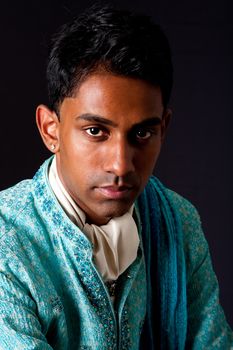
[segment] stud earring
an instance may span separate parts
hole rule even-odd
[[[55,148],[55,145],[53,143],[50,147],[53,152]]]

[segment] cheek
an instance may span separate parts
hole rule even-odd
[[[158,158],[160,151],[161,145],[159,141],[158,143],[154,144],[141,152],[140,151],[140,155],[137,156],[137,168],[139,173],[141,173],[143,178],[150,176],[152,174],[153,170]]]
[[[64,155],[64,158],[68,159],[72,166],[78,162],[80,166],[88,163],[90,168],[93,163],[99,164],[97,159],[99,154],[98,148],[95,144],[88,141],[81,132],[77,132],[75,129],[69,132],[64,132],[63,136],[61,140],[61,151]],[[84,166],[83,171],[86,170]]]

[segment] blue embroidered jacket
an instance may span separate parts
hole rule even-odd
[[[66,350],[89,349],[98,350],[125,349],[138,350],[144,340],[139,341],[147,311],[148,303],[147,275],[143,243],[142,245],[143,228],[140,222],[141,209],[137,206],[138,227],[141,240],[137,258],[129,268],[121,275],[117,284],[117,295],[115,308],[113,308],[108,291],[92,261],[92,245],[81,230],[72,223],[60,206],[50,187],[47,176],[49,161],[46,161],[32,180],[25,180],[13,187],[1,192],[0,199],[0,350],[49,350],[53,349]],[[183,307],[187,312],[187,328],[185,324],[185,347],[189,349],[233,349],[233,337],[218,301],[218,284],[212,268],[207,245],[202,232],[198,214],[190,203],[170,190],[166,190],[167,195],[172,204],[177,210],[182,227],[183,235],[182,247],[185,259],[185,292],[187,297]]]

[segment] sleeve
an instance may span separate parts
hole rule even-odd
[[[225,318],[225,316],[219,301],[219,291],[218,282],[212,266],[208,245],[203,233],[199,216],[195,209],[188,201],[184,200],[180,206],[184,236],[184,246],[186,258],[187,280],[187,294],[188,324],[186,349],[200,350],[201,349],[210,350],[217,349],[226,350],[233,349],[233,334]]]
[[[10,270],[6,272],[6,267],[1,264],[0,267],[0,350],[52,350],[52,347],[47,343],[46,338],[42,332],[42,328],[36,313],[36,305],[24,287]]]

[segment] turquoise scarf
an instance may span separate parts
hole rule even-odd
[[[147,300],[147,317],[143,328],[141,342],[143,349],[172,349],[183,350],[185,345],[187,322],[186,295],[186,276],[181,223],[177,212],[170,200],[167,191],[157,178],[152,177],[138,200],[138,204],[141,218],[143,243],[146,264],[148,297]]]

